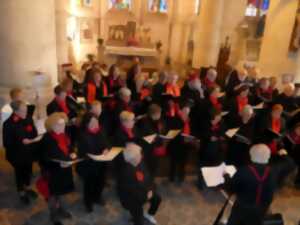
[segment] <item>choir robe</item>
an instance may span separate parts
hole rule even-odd
[[[290,119],[290,117],[289,113],[291,113],[295,110],[298,109],[299,105],[296,98],[294,97],[289,97],[287,96],[283,93],[281,93],[274,99],[273,104],[281,104],[283,106],[284,110],[284,114],[286,119]]]
[[[72,166],[66,168],[62,168],[58,162],[54,162],[53,160],[72,161],[70,154],[73,153],[73,150],[69,144],[68,147],[69,151],[68,154],[64,154],[60,148],[56,140],[52,137],[50,133],[46,133],[41,141],[41,149],[43,150],[43,154],[41,162],[43,169],[44,174],[48,179],[49,192],[50,196],[58,196],[66,194],[72,192],[74,189],[73,175],[72,170]]]
[[[81,177],[83,181],[83,192],[84,200],[86,207],[92,209],[93,204],[100,201],[102,192],[105,185],[106,162],[96,161],[90,158],[87,154],[97,155],[101,155],[105,149],[110,149],[110,145],[107,137],[105,133],[102,129],[95,132],[91,132],[87,130],[81,132],[79,136],[78,145],[78,158],[84,158],[85,160],[77,164],[77,172]]]
[[[150,175],[144,163],[142,162],[138,165],[136,167],[126,162],[123,168],[120,172],[121,174],[117,180],[117,189],[121,204],[126,209],[131,213],[132,219],[134,225],[144,225],[144,211],[143,207],[146,202],[150,202],[150,208],[148,212],[150,215],[154,215],[158,209],[161,201],[161,197],[156,193],[153,179]],[[148,199],[148,191],[152,191],[153,195],[151,199]]]
[[[235,87],[241,84],[248,84],[250,83],[248,78],[247,77],[244,81],[240,81],[238,77],[237,71],[233,71],[229,76],[228,81],[225,88],[226,96],[228,96],[230,98],[236,95],[236,90],[234,90]]]
[[[211,121],[207,121],[205,126],[203,126],[203,131],[201,137],[201,150],[199,153],[199,162],[201,167],[208,166],[216,166],[221,164],[224,160],[225,154],[224,149],[222,145],[224,143],[225,129],[226,131],[225,125],[222,121],[220,122],[215,126],[214,126],[209,122]],[[212,142],[211,137],[215,136],[218,140],[217,141],[213,141]]]
[[[92,82],[88,82],[85,87],[85,92],[84,90],[86,101],[87,99],[87,103],[90,104],[94,101],[96,100],[101,101],[105,100],[108,96],[108,88],[106,83],[103,79],[100,84],[100,86],[96,86],[96,84]]]
[[[234,128],[238,126],[240,121],[239,110],[238,102],[237,100],[237,96],[230,99],[227,99],[224,103],[224,111],[228,111],[230,113],[225,117],[226,119],[226,123],[229,129],[230,128]],[[252,101],[251,97],[248,97],[248,104],[252,105]]]
[[[107,85],[108,89],[108,93],[111,94],[116,94],[123,85],[120,77],[119,77],[116,79],[113,78],[113,76],[107,76],[109,77],[105,78],[105,81]]]
[[[162,97],[165,92],[165,85],[158,82],[158,83],[155,84],[152,89],[152,96],[153,102],[162,106],[163,103],[162,98]]]
[[[157,137],[155,139],[152,144],[145,144],[147,145],[149,150],[145,156],[145,161],[151,173],[151,174],[155,176],[159,166],[159,158],[165,155],[158,155],[161,154],[166,153],[166,145],[164,141],[158,135],[165,135],[167,132],[167,124],[165,120],[161,118],[157,121],[152,120],[149,116],[146,117],[137,122],[137,127],[139,127],[139,129],[141,137],[144,137],[150,135],[157,134]]]
[[[88,154],[97,155],[101,155],[105,149],[110,149],[111,146],[109,142],[108,138],[104,130],[100,130],[96,133],[92,133],[88,131],[81,131],[79,135],[78,142],[78,157],[80,158],[84,158],[85,160],[77,164],[77,170],[80,175],[84,177],[87,176],[98,176],[99,173],[103,173],[104,167],[104,162],[99,161],[95,161],[90,158],[89,158]]]
[[[68,101],[68,96],[65,101],[66,101],[66,105],[68,109],[68,113],[66,113],[62,107],[61,107],[55,97],[49,104],[48,104],[46,109],[47,113],[48,116],[55,112],[65,112],[67,115],[69,119],[75,118],[77,114],[75,110],[74,105],[71,105],[71,100],[69,99]]]
[[[270,86],[267,90],[263,90],[262,88],[256,88],[255,100],[255,104],[259,104],[261,102],[267,103],[271,103],[273,99],[273,90]]]
[[[256,139],[257,131],[257,122],[255,117],[252,117],[247,123],[243,123],[240,117],[236,127],[237,128],[239,127],[237,134],[232,137],[229,141],[228,151],[227,154],[227,158],[226,160],[227,164],[232,164],[238,167],[240,167],[248,163],[249,163],[250,159],[249,152],[251,145],[255,143]],[[245,139],[240,137],[243,137],[248,138],[246,140]]]
[[[229,192],[236,195],[236,200],[234,204],[228,221],[228,225],[239,224],[251,225],[254,224],[258,225],[262,225],[262,221],[268,210],[272,202],[274,193],[276,188],[276,181],[277,177],[276,174],[269,165],[259,164],[249,164],[249,165],[239,168],[233,178],[227,181],[225,185],[225,189]]]
[[[33,160],[37,158],[38,154],[38,143],[28,144],[30,145],[24,145],[22,141],[26,138],[31,139],[36,138],[38,134],[32,118],[27,117],[26,119],[22,119],[13,113],[3,124],[3,144],[5,148],[6,152],[6,159],[13,165],[31,164]]]

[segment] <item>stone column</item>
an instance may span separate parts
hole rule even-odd
[[[41,71],[48,75],[52,84],[56,84],[57,78],[56,42],[55,31],[55,9],[54,0],[33,0],[29,1],[25,0],[2,0],[0,6],[0,15],[1,19],[0,26],[1,33],[0,34],[0,74],[1,72],[0,86],[5,87],[11,87],[15,86],[26,87],[31,87],[34,71]]]
[[[199,21],[196,22],[195,36],[194,41],[195,51],[194,49],[193,66],[198,69],[199,67],[212,65],[215,66],[217,62],[219,50],[221,42],[221,33],[222,23],[224,4],[225,0],[201,0],[201,8],[199,17]]]

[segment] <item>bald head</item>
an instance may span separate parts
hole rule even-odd
[[[127,143],[125,149],[123,150],[123,154],[125,161],[133,165],[133,166],[137,166],[141,161],[142,157],[141,150],[142,150],[140,146],[132,142],[128,142],[130,143]]]
[[[257,145],[253,145],[250,150],[250,156],[251,160],[253,163],[264,164],[268,164],[269,160],[271,156],[271,152],[268,146],[264,144],[255,144]]]

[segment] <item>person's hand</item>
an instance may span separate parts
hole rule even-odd
[[[153,192],[151,191],[150,190],[147,194],[147,197],[149,201],[153,196]]]
[[[77,158],[77,154],[75,153],[71,153],[70,156],[72,160],[73,160]]]
[[[217,142],[218,138],[214,136],[212,136],[211,139],[211,141],[215,142],[216,140]]]
[[[279,149],[278,155],[283,156],[288,155],[287,151],[285,149],[281,149],[280,151]]]
[[[105,155],[109,153],[111,151],[107,149],[105,149],[102,154]]]
[[[27,138],[24,138],[22,141],[23,144],[26,145],[33,143],[32,142],[32,140]]]

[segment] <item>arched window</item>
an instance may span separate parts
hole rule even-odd
[[[246,9],[245,16],[251,17],[255,17],[257,16],[259,17],[265,14],[269,7],[270,1],[271,0],[248,0],[247,8]]]
[[[125,10],[130,10],[132,5],[132,1],[130,0],[108,0],[109,8],[110,9]]]
[[[168,7],[167,0],[149,0],[148,3],[148,9],[150,12],[157,13],[155,12],[163,13],[167,13],[168,9]]]

